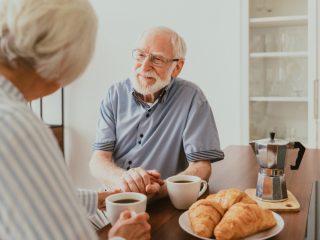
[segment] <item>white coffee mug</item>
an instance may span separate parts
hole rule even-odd
[[[107,216],[113,226],[118,219],[121,213],[125,210],[134,211],[132,212],[138,213],[145,212],[146,210],[147,199],[146,195],[140,193],[130,192],[127,192],[123,193],[117,193],[109,196],[105,199]]]
[[[206,181],[202,180],[201,178],[197,176],[185,175],[176,175],[171,177],[170,177],[166,180],[168,193],[170,199],[175,208],[180,209],[188,209],[197,199],[199,197],[206,191],[208,185]],[[204,184],[201,190],[200,192],[201,184]]]

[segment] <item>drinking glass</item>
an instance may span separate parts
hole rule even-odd
[[[264,10],[265,2],[264,4],[265,0],[256,0],[255,3],[255,7],[258,12],[262,12]]]
[[[273,11],[273,7],[274,3],[273,5],[273,0],[266,0],[264,1],[265,7],[265,9],[267,13],[271,13]]]

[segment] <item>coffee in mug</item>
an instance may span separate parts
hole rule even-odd
[[[113,194],[109,196],[105,199],[106,203],[106,210],[107,216],[113,226],[118,219],[121,213],[125,210],[133,211],[134,212],[138,213],[145,212],[146,209],[147,199],[146,195],[140,193],[130,192],[126,192],[122,193],[119,193]]]
[[[135,199],[121,199],[119,200],[115,200],[114,203],[117,203],[124,204],[137,202],[139,201]]]
[[[203,180],[199,177],[198,176],[184,175],[176,175],[171,177],[170,177],[166,180],[168,193],[170,199],[175,208],[180,209],[187,209],[206,191],[207,187],[207,182]],[[200,192],[201,184],[204,186],[202,188]]]
[[[178,180],[179,181],[174,181],[174,183],[189,183],[193,181]]]

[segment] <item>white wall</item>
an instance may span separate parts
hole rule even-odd
[[[181,34],[187,42],[188,50],[185,66],[180,76],[196,83],[202,88],[212,106],[220,136],[222,147],[232,144],[240,144],[240,8],[240,1],[228,0],[203,0],[199,1],[171,0],[154,1],[150,0],[137,0],[133,1],[127,0],[91,0],[99,19],[99,30],[95,55],[89,67],[80,80],[66,88],[65,111],[66,134],[65,139],[66,158],[73,178],[77,186],[86,187],[96,186],[96,181],[89,175],[88,164],[91,153],[91,146],[94,141],[96,123],[98,114],[100,101],[106,90],[112,83],[125,79],[128,75],[132,67],[131,51],[139,34],[150,27],[162,25],[172,28]]]

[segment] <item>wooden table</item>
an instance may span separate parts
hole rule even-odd
[[[293,193],[299,202],[301,207],[300,211],[295,213],[280,213],[285,223],[284,229],[276,236],[270,239],[285,239],[283,240],[304,239],[310,197],[313,181],[320,179],[320,149],[307,149],[301,164],[299,170],[295,171],[290,170],[290,165],[295,161],[297,150],[288,150],[288,161],[285,173],[286,175],[287,188]],[[244,190],[248,188],[255,188],[257,179],[258,167],[253,152],[249,146],[229,146],[224,150],[225,154],[225,159],[221,161],[212,164],[212,175],[209,181],[209,192],[214,193],[222,189],[234,187]],[[177,210],[173,207],[169,199],[167,198],[154,202],[148,206],[147,211],[150,215],[150,223],[152,227],[152,240],[165,240],[180,240],[197,239],[182,230],[179,225],[178,220],[183,211]],[[110,227],[108,226],[100,232],[102,238],[106,236],[106,233]]]

